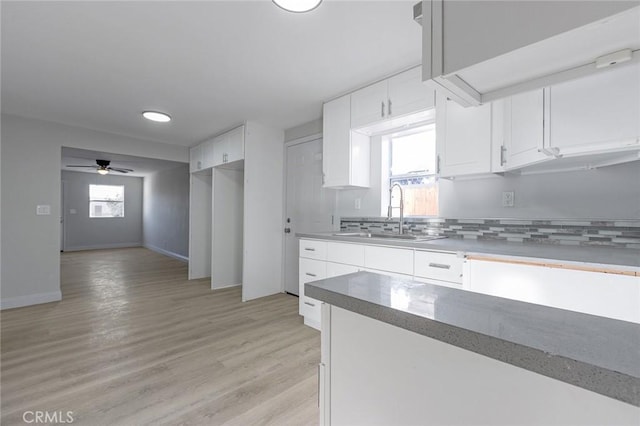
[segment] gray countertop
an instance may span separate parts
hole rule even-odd
[[[445,287],[396,278],[367,272],[359,272],[305,284],[305,295],[332,305],[523,368],[557,379],[636,406],[640,406],[640,324],[616,320]]]
[[[337,235],[333,232],[325,233],[296,233],[297,237],[340,241],[364,244],[378,244],[382,245],[440,251],[461,252],[468,254],[478,254],[496,256],[511,256],[575,262],[583,262],[601,265],[611,265],[631,267],[635,269],[640,267],[640,250],[635,249],[608,247],[576,246],[553,244],[518,243],[484,240],[470,240],[445,238],[428,241],[412,241],[358,237]]]

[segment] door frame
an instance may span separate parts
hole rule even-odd
[[[322,139],[323,135],[322,132],[312,134],[287,141],[284,144],[283,157],[284,171],[283,186],[282,190],[284,195],[283,200],[281,224],[282,236],[283,243],[282,246],[282,261],[281,265],[282,275],[282,293],[286,293],[286,235],[284,235],[284,229],[286,226],[288,193],[287,195],[287,179],[289,171],[288,168],[288,149],[289,147],[313,141],[318,139]]]

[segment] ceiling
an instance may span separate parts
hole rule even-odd
[[[354,1],[326,0],[313,12],[306,14],[287,13],[269,1],[236,1],[145,1],[115,2],[71,1],[39,2],[1,1],[1,54],[2,112],[83,127],[146,140],[189,146],[248,120],[286,129],[320,118],[324,101],[419,63],[421,55],[421,27],[412,20],[413,1]],[[174,117],[170,123],[160,124],[144,120],[139,113],[148,109],[164,111]]]
[[[165,160],[152,159],[126,155],[64,147],[62,148],[61,169],[63,170],[75,172],[97,173],[96,169],[86,168],[71,168],[66,166],[71,165],[77,165],[96,166],[96,160],[98,159],[111,161],[110,167],[131,168],[135,171],[124,174],[115,172],[110,173],[116,176],[125,176],[144,177],[156,172],[172,169],[186,165],[183,163]]]

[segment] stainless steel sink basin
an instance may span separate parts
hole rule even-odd
[[[385,239],[411,241],[426,241],[446,238],[446,236],[417,235],[413,234],[380,233],[352,232],[351,232],[341,232],[332,234],[335,236],[350,237],[366,238],[377,239]]]

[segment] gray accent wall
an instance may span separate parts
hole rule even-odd
[[[155,173],[144,178],[143,236],[144,246],[152,250],[183,260],[188,260],[189,254],[189,178],[189,165],[185,164],[176,168]]]
[[[142,245],[142,229],[143,179],[139,177],[131,177],[112,174],[104,176],[94,173],[62,171],[62,182],[64,190],[64,250],[69,251],[106,248],[133,247]],[[124,185],[124,217],[118,218],[89,218],[89,188],[91,184],[100,185]]]

